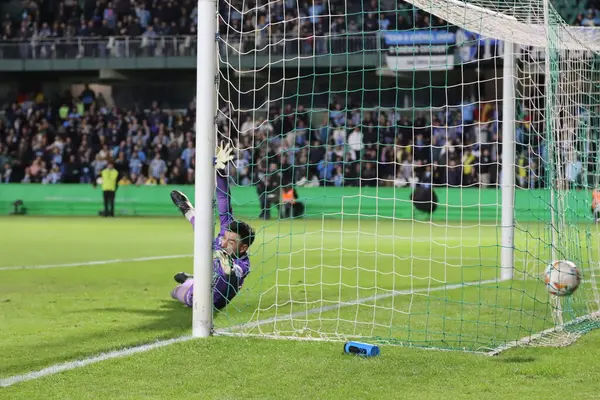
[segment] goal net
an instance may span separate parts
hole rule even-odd
[[[253,225],[257,238],[250,251],[252,270],[240,293],[228,307],[214,315],[215,333],[320,340],[350,340],[494,353],[519,344],[566,345],[596,325],[600,301],[597,290],[598,232],[592,207],[593,189],[598,188],[598,136],[600,132],[600,32],[568,25],[551,6],[539,1],[444,0],[370,1],[225,0],[219,3],[217,141],[229,140],[236,149],[230,179],[234,216]],[[582,270],[583,282],[574,295],[559,299],[549,295],[543,281],[544,269],[553,259],[570,259]]]

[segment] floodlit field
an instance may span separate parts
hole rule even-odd
[[[214,321],[218,331],[318,338],[343,339],[342,335],[357,335],[373,340],[393,341],[411,345],[484,351],[552,326],[548,295],[539,278],[549,252],[542,242],[531,237],[545,237],[534,225],[516,236],[517,275],[513,281],[499,282],[499,229],[491,226],[440,226],[422,223],[343,219],[253,223],[258,232],[251,259],[254,268],[241,295]],[[505,398],[508,392],[516,398],[560,398],[565,391],[579,398],[595,398],[600,385],[594,377],[599,373],[600,334],[593,332],[566,349],[514,349],[494,358],[463,352],[433,352],[386,345],[377,360],[361,360],[342,355],[340,342],[276,341],[253,338],[225,337],[188,341],[1,388],[0,398],[163,398],[194,393],[203,398]],[[169,298],[175,272],[191,270],[192,230],[183,218],[25,218],[0,218],[0,381],[70,361],[88,359],[105,352],[190,335],[191,311]],[[583,311],[584,291],[566,306],[579,316]],[[309,389],[300,389],[310,380]]]

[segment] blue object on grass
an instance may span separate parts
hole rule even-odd
[[[344,346],[344,352],[348,354],[352,354],[367,357],[376,356],[380,354],[379,346],[364,343],[356,342],[347,342]]]

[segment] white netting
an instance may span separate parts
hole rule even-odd
[[[356,4],[342,1],[315,2],[310,6],[294,1],[221,2],[220,43],[219,134],[230,139],[238,150],[232,181],[238,186],[256,186],[260,202],[260,219],[250,218],[258,231],[256,248],[252,251],[253,271],[243,293],[217,322],[219,332],[293,338],[339,340],[359,337],[391,343],[484,351],[526,344],[566,344],[596,325],[592,314],[600,309],[595,272],[598,259],[597,233],[590,210],[591,192],[597,180],[597,147],[591,148],[600,127],[600,97],[597,62],[600,35],[595,31],[566,26],[551,7],[545,12],[542,2],[510,2],[439,0],[408,0],[409,5],[380,1]],[[502,106],[506,99],[502,90],[503,40],[519,44],[508,49],[516,62],[510,78],[515,84],[514,114],[515,147],[514,180],[515,192],[514,279],[503,281],[500,275],[502,244]],[[540,278],[546,265],[555,257],[571,259],[583,270],[584,282],[576,294],[557,305],[549,296]],[[292,184],[305,208],[302,218],[288,218],[296,210],[281,191]],[[437,211],[431,212],[430,188],[436,193]],[[238,205],[250,200],[238,197]]]

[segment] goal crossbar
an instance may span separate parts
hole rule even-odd
[[[465,1],[453,0],[406,0],[407,3],[443,19],[452,24],[482,35],[522,45],[544,48],[548,40],[548,29],[543,20],[542,2],[532,1],[525,1],[523,6],[519,8],[503,6],[487,1],[480,2],[491,8],[485,8]],[[559,40],[556,44],[559,48],[569,50],[585,50],[600,52],[600,28],[561,26],[557,27]]]

